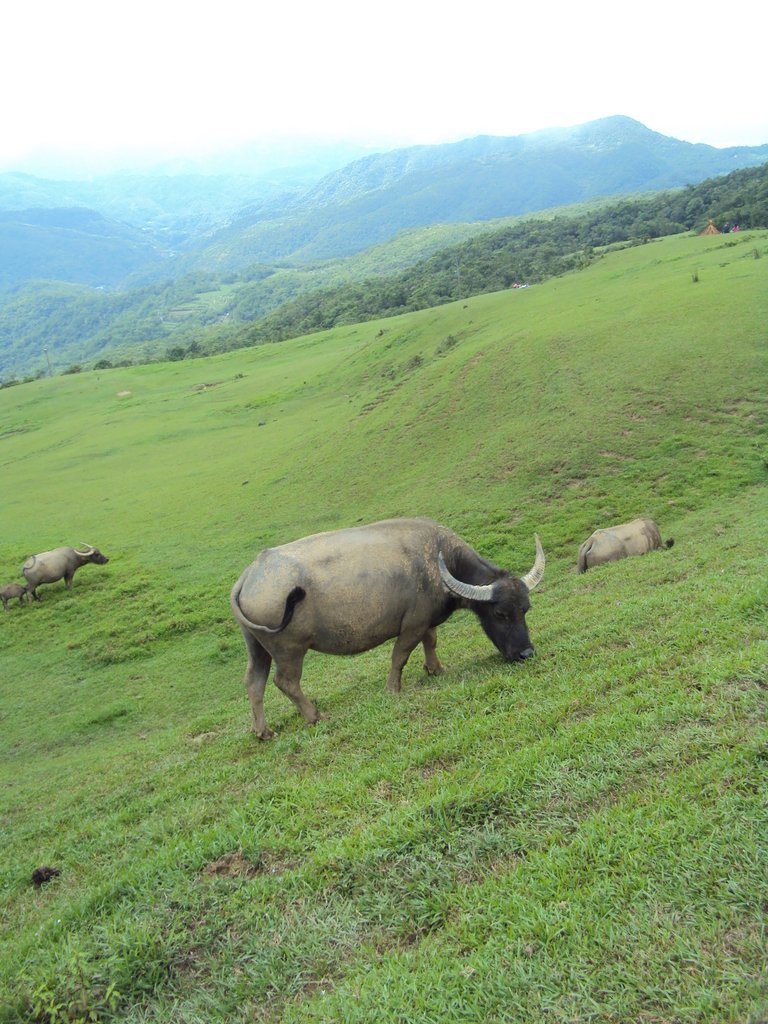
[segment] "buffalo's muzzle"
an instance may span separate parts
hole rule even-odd
[[[530,646],[516,652],[510,656],[509,660],[514,661],[523,661],[533,656],[535,652],[534,646]]]

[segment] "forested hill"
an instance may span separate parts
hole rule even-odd
[[[652,198],[624,200],[583,216],[528,220],[445,249],[401,273],[304,295],[278,309],[247,333],[252,342],[280,340],[345,323],[357,322],[429,307],[473,295],[536,282],[590,264],[600,247],[637,242],[703,227],[711,220],[724,228],[768,227],[768,163],[762,167],[746,170]]]

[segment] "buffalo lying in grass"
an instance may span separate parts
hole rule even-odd
[[[674,543],[673,538],[663,542],[656,523],[652,519],[640,518],[627,523],[612,527],[597,530],[581,545],[578,555],[577,569],[579,573],[611,561],[642,554],[665,547],[670,548]]]

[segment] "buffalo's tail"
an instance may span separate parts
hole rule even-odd
[[[584,542],[579,549],[577,565],[577,572],[580,574],[585,572],[588,569],[587,560],[588,542]]]
[[[240,580],[231,593],[231,606],[237,620],[249,628],[267,633],[274,634],[281,632],[288,626],[293,617],[295,606],[306,597],[306,591],[301,587],[297,586],[293,588],[287,596],[283,618],[279,626],[272,628],[251,622],[242,611],[239,600],[240,592]]]

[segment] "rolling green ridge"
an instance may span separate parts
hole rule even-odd
[[[484,294],[422,311],[211,357],[62,376],[0,391],[0,573],[10,582],[28,553],[82,540],[100,546],[111,561],[80,570],[70,593],[60,583],[41,589],[42,602],[0,614],[0,810],[2,825],[0,1021],[263,1022],[652,1022],[755,1024],[766,1017],[768,588],[768,287],[768,231],[728,236],[676,236],[625,249],[531,289]],[[228,589],[258,549],[315,531],[399,514],[433,516],[458,531],[485,556],[520,573],[533,562],[533,531],[540,533],[549,560],[528,621],[537,656],[524,666],[504,664],[469,613],[458,614],[440,629],[441,676],[426,677],[414,653],[398,699],[385,691],[389,645],[352,659],[308,656],[302,686],[329,718],[309,729],[270,682],[265,709],[278,737],[262,745],[250,735],[243,644],[228,609]],[[575,575],[577,546],[593,529],[638,515],[652,515],[674,548]],[[36,889],[29,878],[40,864],[59,867],[62,874]]]

